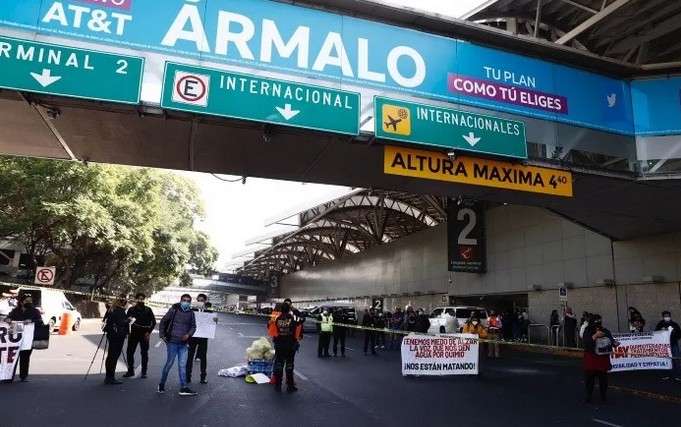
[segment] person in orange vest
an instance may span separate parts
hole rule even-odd
[[[275,322],[277,318],[281,315],[281,310],[282,304],[276,304],[271,314],[270,315],[268,322],[268,334],[271,338],[276,336],[276,327]]]
[[[295,356],[298,340],[296,337],[297,322],[294,316],[290,313],[291,307],[287,302],[281,305],[281,313],[274,321],[276,335],[273,338],[275,349],[275,369],[274,373],[275,381],[275,390],[281,392],[284,373],[285,370],[286,376],[287,392],[291,393],[298,391],[294,381],[294,366]]]
[[[499,345],[498,341],[500,337],[500,332],[502,328],[502,322],[500,318],[496,313],[495,310],[491,310],[488,319],[487,317],[488,331],[488,339],[495,341],[488,344],[488,358],[493,358],[491,357],[499,358]]]

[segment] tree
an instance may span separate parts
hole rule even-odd
[[[49,261],[58,267],[58,283],[71,284],[83,280],[94,288],[111,293],[137,291],[152,292],[179,280],[189,266],[208,273],[217,257],[217,252],[210,244],[208,236],[194,228],[194,222],[205,214],[199,190],[192,181],[172,173],[155,170],[106,165],[85,165],[75,162],[0,157],[0,211],[4,219],[0,223],[0,238],[22,244],[33,259],[41,255],[49,255]]]

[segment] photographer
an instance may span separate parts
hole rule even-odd
[[[106,375],[104,383],[110,385],[116,385],[123,383],[115,378],[115,373],[117,362],[123,349],[125,339],[128,333],[128,320],[124,309],[127,303],[127,295],[121,294],[118,299],[113,301],[110,307],[103,318],[104,326],[103,331],[106,333],[108,342],[108,351],[105,363]]]
[[[122,377],[129,378],[134,376],[135,365],[134,358],[137,347],[139,343],[141,356],[141,378],[147,378],[148,356],[150,335],[156,325],[156,320],[153,312],[150,307],[145,305],[145,301],[146,297],[144,293],[138,293],[136,296],[137,304],[129,309],[127,313],[127,318],[134,319],[131,327],[127,350],[127,355],[128,371]]]

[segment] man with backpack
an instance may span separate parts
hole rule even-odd
[[[178,368],[181,388],[179,394],[182,396],[193,396],[198,394],[187,386],[186,369],[189,348],[188,347],[189,340],[194,334],[196,330],[196,324],[195,315],[191,308],[192,297],[188,294],[182,294],[180,303],[173,305],[160,322],[159,331],[160,338],[167,344],[167,358],[158,387],[158,393],[164,393],[165,389],[165,383],[176,358],[178,359]]]

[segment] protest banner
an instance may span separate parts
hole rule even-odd
[[[616,372],[638,370],[669,370],[673,367],[671,361],[670,334],[668,330],[652,332],[613,334],[613,338],[621,343],[611,355],[612,372]]]
[[[7,380],[12,379],[15,365],[17,362],[24,335],[23,331],[11,329],[10,325],[3,323],[0,326],[0,380]]]
[[[193,337],[196,338],[205,338],[214,339],[216,330],[216,324],[214,318],[217,316],[213,313],[199,312],[195,312],[196,326],[196,331]]]
[[[452,375],[478,375],[479,350],[479,342],[474,338],[478,336],[471,334],[454,334],[438,337],[433,337],[411,334],[403,339],[401,348],[402,364],[402,375],[427,375],[431,376]]]

